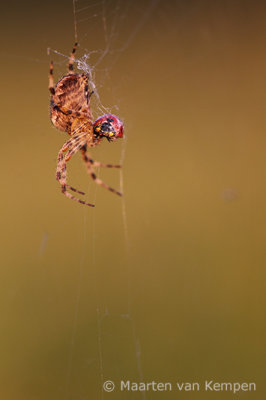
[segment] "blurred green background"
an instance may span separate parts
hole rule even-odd
[[[118,163],[123,155],[123,200],[91,182],[78,154],[68,163],[69,183],[87,193],[86,199],[96,204],[94,210],[64,198],[55,179],[56,156],[67,137],[52,126],[49,119],[48,69],[50,59],[54,59],[56,80],[65,74],[67,57],[74,43],[72,0],[37,3],[26,0],[2,4],[1,38],[2,89],[1,104],[2,137],[1,172],[1,307],[0,398],[7,400],[137,399],[170,398],[190,399],[221,398],[261,399],[265,397],[265,283],[266,139],[265,134],[266,46],[265,1],[195,1],[79,1],[75,4],[79,46],[77,58],[96,49],[89,61],[94,65],[101,59],[100,49],[109,50],[103,60],[97,65],[95,79],[102,102],[125,121],[126,139],[114,144],[104,143],[92,151],[93,157],[103,162]],[[257,382],[257,392],[236,394],[228,392],[152,392],[104,393],[100,387],[107,378],[118,384],[120,380],[170,382],[202,382],[206,379],[221,382]],[[100,177],[118,189],[121,177],[118,170],[100,170]],[[47,47],[62,53],[47,56]],[[97,118],[99,111],[96,105],[92,112]]]

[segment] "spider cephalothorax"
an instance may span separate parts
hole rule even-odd
[[[77,74],[73,73],[74,56],[77,46],[77,42],[75,44],[68,63],[68,74],[58,81],[54,87],[53,72],[53,63],[50,64],[49,85],[49,89],[51,93],[51,105],[50,114],[53,125],[58,129],[66,132],[70,135],[70,139],[66,142],[58,153],[56,177],[61,186],[62,193],[68,197],[83,204],[95,206],[91,204],[79,199],[68,192],[67,188],[80,194],[85,194],[67,184],[66,162],[78,151],[80,150],[88,171],[93,180],[98,184],[115,193],[121,196],[121,193],[107,185],[95,175],[94,167],[122,168],[120,165],[105,164],[92,160],[87,151],[87,147],[94,147],[99,144],[102,138],[106,137],[109,142],[123,137],[123,124],[119,118],[111,114],[104,115],[100,117],[93,123],[89,104],[90,98],[93,93],[89,91],[88,78],[88,74]]]

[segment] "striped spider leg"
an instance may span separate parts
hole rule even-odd
[[[71,139],[66,142],[58,153],[57,162],[56,178],[60,184],[62,193],[67,197],[82,204],[94,207],[94,205],[79,199],[68,192],[67,189],[69,189],[77,193],[84,195],[85,193],[76,189],[73,187],[67,184],[67,173],[66,164],[76,152],[78,152],[86,143],[86,133],[80,133],[71,137]],[[63,156],[66,151],[65,157]]]
[[[116,194],[122,197],[122,193],[111,187],[105,183],[95,175],[94,167],[116,168],[121,168],[121,165],[118,165],[106,164],[96,161],[95,161],[90,157],[86,151],[86,146],[85,148],[81,148],[81,152],[83,161],[84,161],[87,168],[87,170],[93,180],[99,185]]]

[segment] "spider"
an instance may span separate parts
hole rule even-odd
[[[100,143],[104,137],[110,142],[123,137],[123,124],[117,116],[110,114],[103,115],[93,122],[90,107],[90,101],[93,91],[89,91],[88,81],[89,77],[86,73],[78,74],[74,73],[74,68],[75,54],[78,43],[75,43],[68,62],[68,73],[59,80],[54,87],[53,68],[53,60],[50,64],[49,79],[49,89],[51,94],[50,117],[53,124],[58,130],[66,132],[70,135],[70,139],[66,142],[58,153],[57,162],[56,178],[60,185],[62,193],[69,198],[82,204],[94,207],[94,205],[81,200],[70,193],[67,189],[82,195],[86,194],[67,184],[67,179],[66,164],[76,152],[81,151],[82,158],[92,179],[98,184],[122,197],[120,192],[110,187],[96,176],[93,167],[121,168],[121,165],[106,164],[93,160],[87,152],[87,148],[94,147]]]

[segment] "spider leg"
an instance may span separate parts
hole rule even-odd
[[[88,203],[84,201],[77,198],[68,192],[66,191],[66,187],[62,187],[62,193],[67,197],[84,205],[87,205],[91,207],[95,207],[95,205],[90,203]]]
[[[53,70],[53,61],[50,62],[49,75],[49,87],[48,85],[51,95],[53,96],[55,93],[54,85]]]
[[[66,177],[67,177],[66,164],[70,159],[80,148],[84,146],[84,139],[80,138],[79,142],[75,145],[74,145],[69,149],[64,158],[62,157],[64,151],[66,151],[65,146],[61,149],[60,154],[58,157],[58,161],[57,176],[56,176],[61,186],[62,190],[66,188],[67,187],[71,190],[73,191],[84,195],[85,193],[78,190],[71,186],[66,183],[67,182]]]
[[[112,168],[122,168],[122,165],[107,164],[96,161],[90,158],[91,157],[87,154],[89,153],[85,153],[83,157],[84,161],[89,163],[94,167]]]
[[[70,139],[61,149],[58,154],[58,161],[56,174],[56,178],[59,182],[61,186],[61,190],[64,195],[69,198],[82,204],[94,207],[94,205],[79,199],[68,192],[67,193],[67,188],[68,188],[77,193],[84,194],[84,192],[81,192],[71,186],[67,184],[67,177],[66,164],[68,160],[70,160],[71,156],[73,155],[84,146],[86,142],[84,133],[83,135],[77,136]],[[68,151],[64,159],[63,155],[66,150]]]
[[[84,134],[81,135],[77,135],[72,137],[63,145],[58,154],[57,158],[57,162],[56,179],[60,182],[62,178],[62,172],[66,163],[76,151],[78,151],[80,144],[81,141],[83,147],[84,135]],[[64,153],[68,150],[69,150],[66,156],[69,158],[64,157]],[[71,154],[69,154],[70,152],[70,148],[71,150]],[[66,186],[66,181],[65,184]]]
[[[90,158],[88,158],[86,154],[86,150],[83,148],[81,148],[81,151],[82,157],[87,167],[88,172],[93,180],[99,185],[102,186],[108,190],[120,196],[122,196],[122,193],[111,187],[105,183],[95,175],[95,174],[92,163],[90,162]]]
[[[89,91],[89,87],[88,80],[89,80],[88,75],[86,75],[83,77],[85,85],[84,88],[85,96],[87,100],[87,107],[89,107],[89,104],[91,96],[94,94],[94,91]],[[88,113],[90,113],[90,111],[88,108]]]
[[[74,73],[73,70],[74,68],[73,67],[75,59],[75,54],[78,43],[76,42],[74,45],[74,46],[70,55],[70,56],[68,64],[68,74],[72,74]]]
[[[76,189],[68,184],[66,184],[66,187],[74,192],[78,193],[82,195],[85,195],[85,192],[80,191]]]

